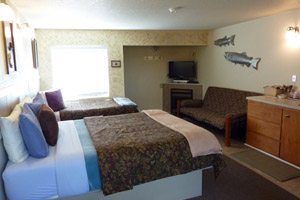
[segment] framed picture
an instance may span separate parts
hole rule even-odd
[[[8,75],[17,71],[16,60],[15,49],[13,31],[13,24],[8,22],[2,22],[4,37],[6,59],[7,73]]]
[[[113,67],[120,68],[121,66],[121,61],[119,60],[111,60],[111,67]]]
[[[32,39],[31,41],[32,53],[33,63],[33,67],[37,69],[38,67],[38,57],[37,44],[36,39]]]

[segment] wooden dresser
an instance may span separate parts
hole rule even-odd
[[[251,146],[255,147],[289,162],[298,166],[300,166],[300,101],[296,101],[266,96],[260,96],[258,97],[248,97],[247,126],[247,136],[246,143]]]

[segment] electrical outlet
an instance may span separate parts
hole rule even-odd
[[[292,75],[292,82],[294,82],[295,84],[297,77],[296,75]]]

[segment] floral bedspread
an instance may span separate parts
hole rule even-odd
[[[111,115],[115,115],[129,113],[137,112],[138,111],[136,106],[123,106],[118,104],[111,98],[91,98],[87,99],[82,99],[71,101],[66,101],[65,104],[66,108],[60,111],[59,112],[61,121],[68,120],[83,119],[84,117],[95,116],[104,115],[102,116]]]
[[[143,113],[134,113],[121,115],[101,117],[89,117],[84,119],[95,146],[100,164],[103,187],[102,190],[105,195],[130,189],[135,185],[166,177],[186,173],[198,169],[213,166],[217,175],[224,164],[220,154],[213,154],[205,156],[201,156],[193,158],[187,141],[183,135],[175,131],[170,129],[155,121]]]

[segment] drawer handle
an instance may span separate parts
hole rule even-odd
[[[290,118],[290,115],[284,115],[284,117],[289,118]]]

